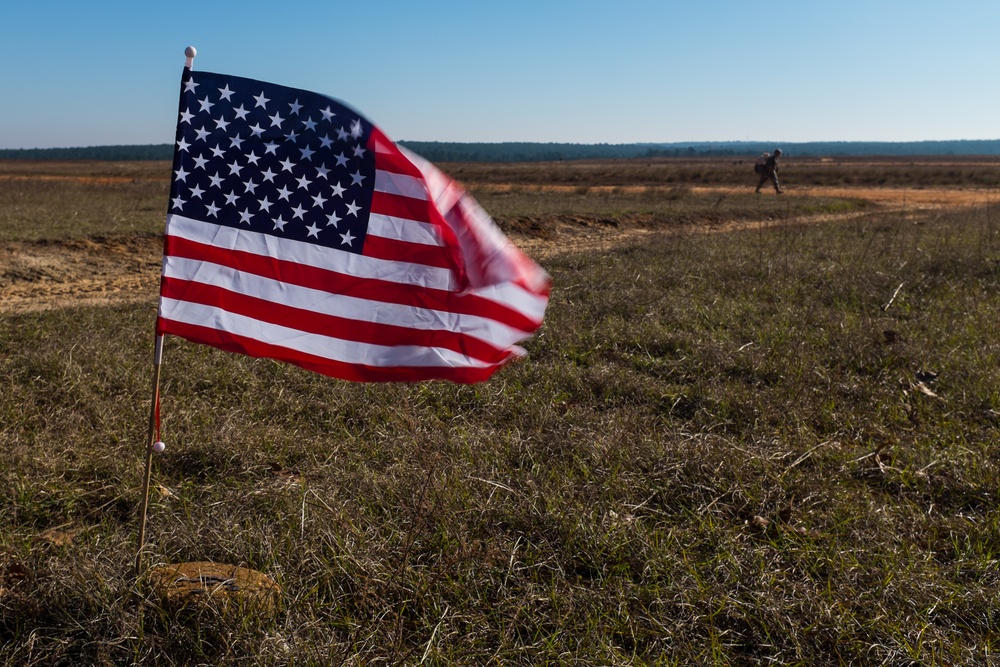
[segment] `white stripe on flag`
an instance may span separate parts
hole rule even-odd
[[[371,214],[369,220],[368,235],[418,244],[436,246],[442,245],[435,227],[430,224],[379,214]]]
[[[376,169],[375,186],[375,191],[426,201],[428,197],[424,181],[411,176]]]
[[[504,282],[477,288],[470,291],[478,296],[518,311],[527,318],[535,322],[541,323],[548,303],[548,298],[526,290],[519,285],[509,282]]]

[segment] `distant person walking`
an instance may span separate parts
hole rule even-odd
[[[776,148],[771,155],[765,153],[755,166],[755,170],[759,175],[760,178],[757,186],[755,192],[760,193],[762,187],[769,181],[772,183],[777,194],[782,194],[777,175],[778,169],[778,158],[782,153],[781,149]]]

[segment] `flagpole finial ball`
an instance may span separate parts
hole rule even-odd
[[[197,54],[197,49],[193,46],[188,46],[185,50],[185,56],[188,58],[194,58]]]
[[[154,442],[152,447],[154,452],[158,453],[162,453],[165,449],[165,442],[157,440],[159,441]]]

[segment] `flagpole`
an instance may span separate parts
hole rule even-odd
[[[145,537],[151,475],[152,459],[156,443],[156,433],[159,399],[160,369],[162,360],[163,340],[163,335],[157,335],[155,340],[151,406],[149,415],[148,432],[146,447],[145,465],[142,488],[142,498],[140,512],[140,521],[137,552],[135,558],[135,568],[137,577],[141,576],[142,559],[145,543]]]
[[[142,497],[140,511],[140,520],[137,549],[135,557],[135,570],[137,579],[141,575],[142,561],[144,551],[153,453],[163,451],[163,443],[158,440],[159,433],[160,371],[162,360],[164,334],[157,334],[155,339],[151,404],[150,408],[146,446],[145,463],[142,486]],[[185,50],[185,70],[190,71],[193,66],[193,61],[197,54],[195,46],[188,46]]]

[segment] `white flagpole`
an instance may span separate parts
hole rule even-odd
[[[156,432],[159,397],[159,384],[163,345],[163,335],[157,335],[155,340],[151,406],[149,415],[148,434],[146,445],[145,467],[143,479],[138,544],[135,560],[136,577],[141,576],[142,559],[145,542],[145,536],[151,474],[152,459],[156,444]]]
[[[157,441],[160,373],[163,349],[163,335],[157,335],[155,339],[151,407],[150,408],[144,472],[143,478],[138,543],[135,559],[135,569],[137,578],[141,576],[142,560],[144,550],[151,475],[152,459],[153,454],[163,449],[162,443]],[[185,50],[185,69],[191,71],[197,51],[194,46],[188,46]]]

